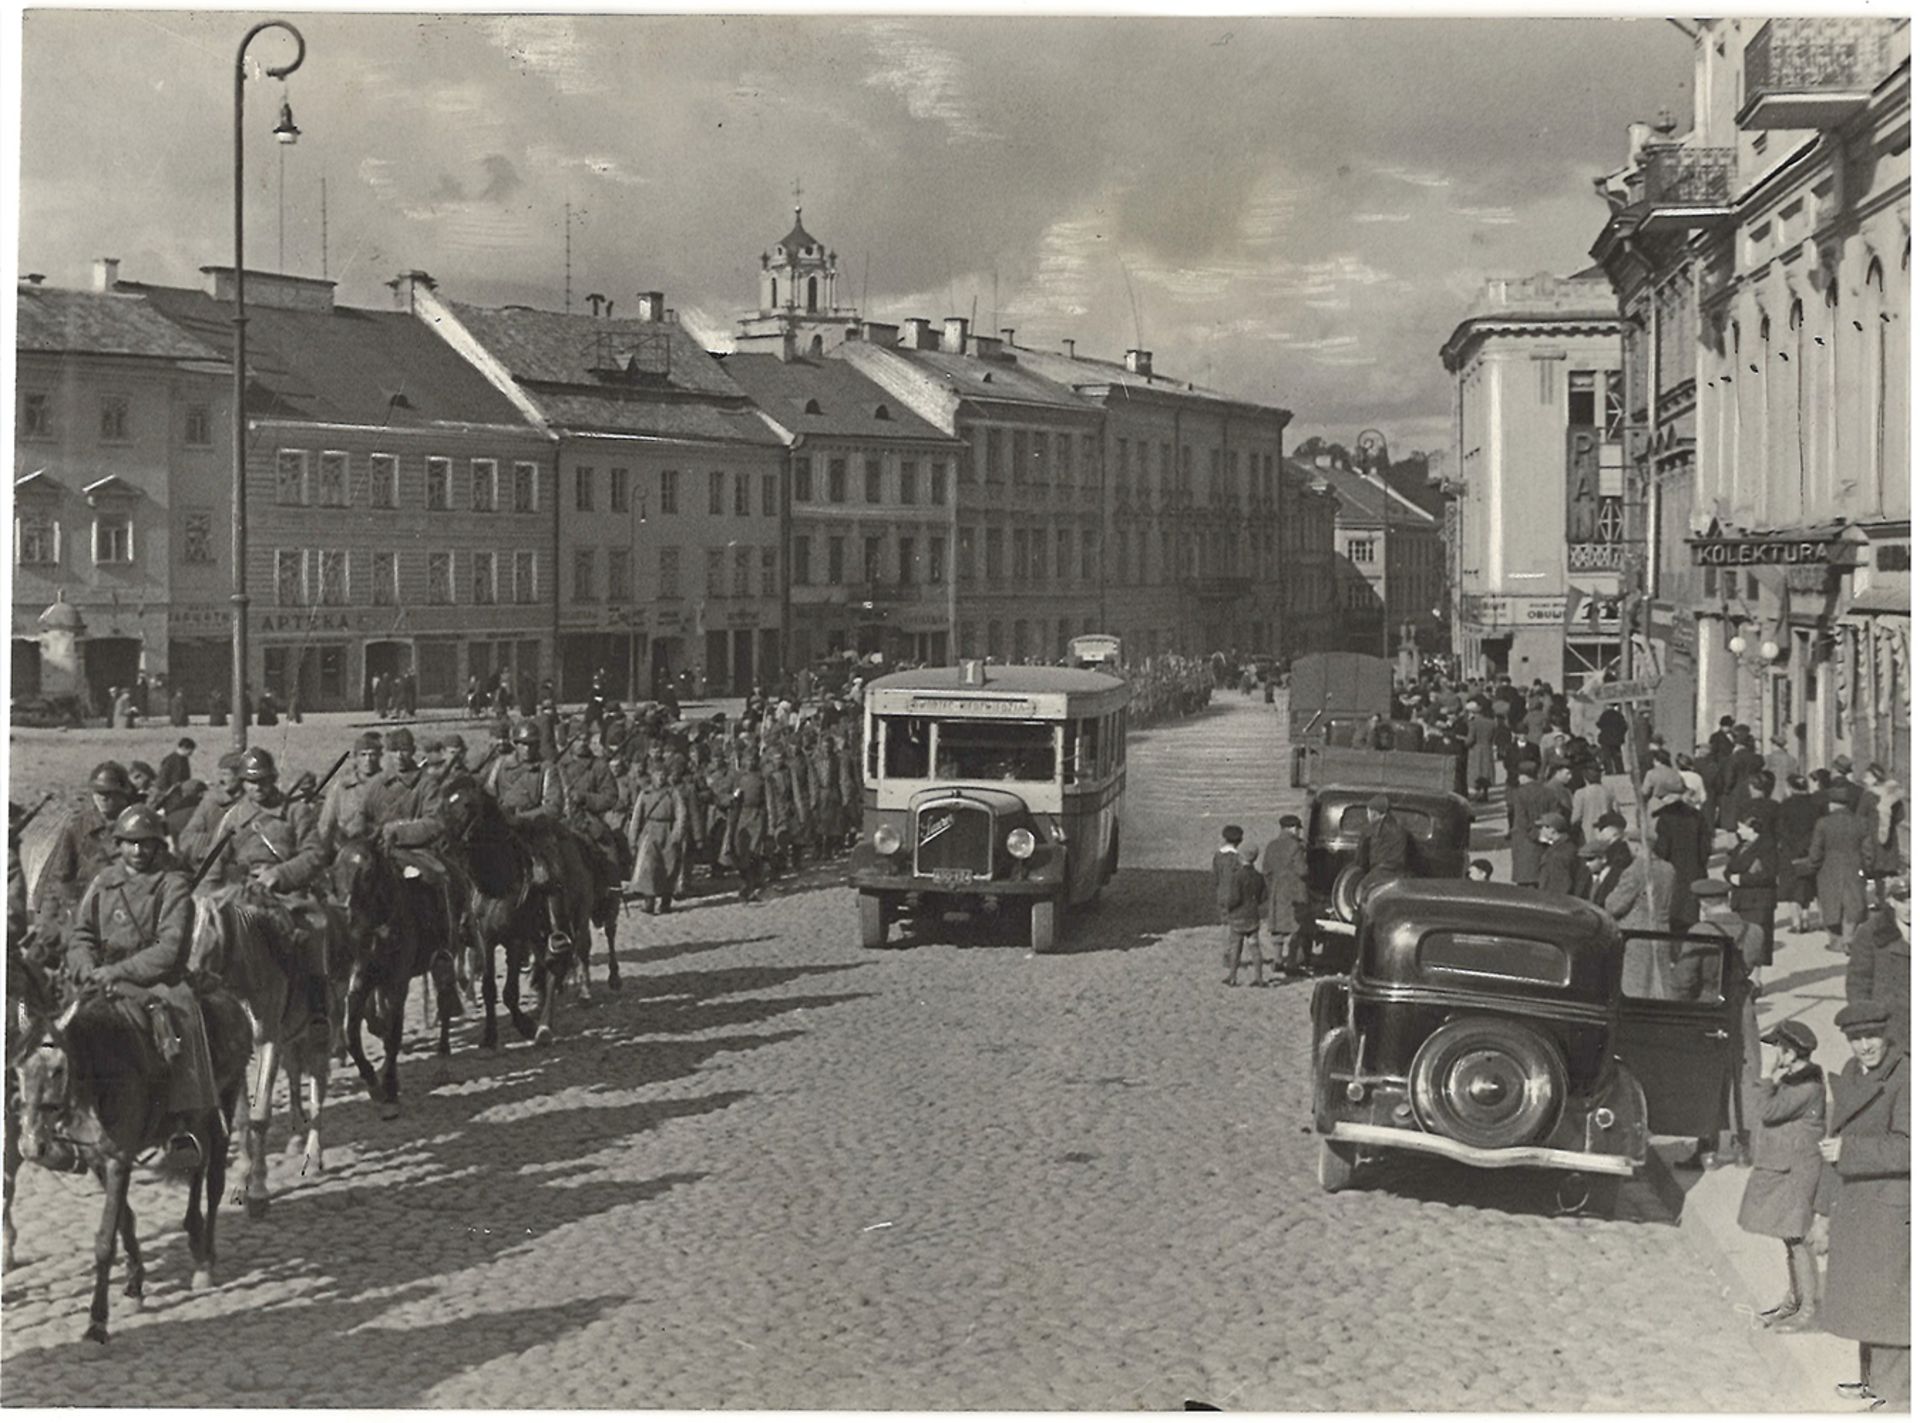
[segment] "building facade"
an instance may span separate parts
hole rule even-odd
[[[741,320],[733,344],[742,353],[780,354],[784,349],[815,358],[826,353],[846,339],[859,320],[858,310],[842,300],[837,254],[807,232],[801,219],[801,207],[794,207],[793,229],[760,258],[757,311]]]
[[[311,709],[368,708],[375,678],[411,678],[420,703],[445,706],[462,700],[468,680],[507,666],[537,679],[548,674],[544,637],[552,603],[553,442],[427,331],[401,313],[335,306],[332,282],[283,274],[248,272],[248,489],[249,685]],[[229,683],[228,543],[217,536],[210,558],[178,563],[194,571],[170,605],[171,657],[197,711],[197,687]],[[231,360],[231,268],[209,267],[203,290],[121,282],[178,327]]]
[[[787,445],[789,596],[787,662],[795,668],[849,652],[896,662],[946,663],[951,659],[956,608],[952,560],[956,539],[956,470],[965,448],[845,362],[795,354],[791,343],[784,355],[735,353],[724,360],[725,370],[754,400],[759,412]]]
[[[1312,465],[1299,467],[1333,498],[1332,547],[1338,563],[1334,571],[1335,627],[1333,646],[1380,656],[1397,655],[1404,646],[1416,654],[1444,652],[1447,553],[1441,521],[1395,489],[1378,473],[1356,469],[1323,452]]]
[[[74,291],[23,281],[17,293],[12,684],[15,699],[76,695],[104,713],[109,688],[172,676],[196,685],[202,670],[178,640],[200,631],[200,617],[222,639],[228,624],[231,424],[230,380],[219,349],[174,325],[137,294],[116,290],[117,263],[105,259],[97,266],[97,291]],[[84,671],[67,640],[50,648],[40,616],[58,599],[68,605],[84,626]]]
[[[1620,576],[1627,536],[1623,467],[1628,430],[1619,312],[1605,274],[1596,269],[1564,279],[1547,275],[1490,281],[1440,352],[1455,385],[1455,448],[1460,476],[1454,652],[1471,675],[1506,674],[1522,685],[1539,678],[1559,688],[1619,675]]]
[[[394,283],[400,302],[552,440],[560,490],[550,535],[560,582],[550,634],[557,658],[556,685],[562,700],[584,699],[598,678],[623,698],[744,694],[783,670],[787,571],[784,553],[784,441],[759,417],[746,393],[679,323],[658,292],[641,293],[635,317],[566,314],[523,307],[483,308],[442,300],[426,274],[410,272]]]
[[[1612,211],[1594,250],[1605,263],[1627,321],[1630,398],[1651,432],[1635,478],[1645,486],[1650,674],[1661,677],[1655,724],[1687,741],[1705,734],[1724,713],[1785,739],[1805,763],[1820,764],[1843,752],[1907,774],[1910,741],[1909,148],[1910,27],[1904,19],[1709,20],[1696,36],[1692,127],[1683,135],[1635,127],[1626,167],[1598,184]]]

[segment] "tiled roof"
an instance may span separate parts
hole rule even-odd
[[[1020,363],[1048,379],[1073,388],[1121,386],[1250,406],[1259,404],[1156,371],[1151,377],[1128,370],[1123,363],[1016,346],[1015,351]]]
[[[32,286],[18,287],[16,350],[26,352],[107,354],[173,360],[222,360],[220,350],[202,342],[167,320],[138,295],[117,292],[107,293]]]
[[[1324,481],[1340,503],[1335,519],[1348,523],[1379,526],[1384,509],[1393,526],[1414,529],[1438,529],[1438,521],[1397,491],[1384,492],[1378,481],[1348,469],[1331,466],[1324,468],[1288,460],[1287,466],[1310,480]]]
[[[786,362],[771,354],[737,353],[723,359],[724,371],[753,398],[758,407],[783,428],[803,436],[833,436],[846,438],[952,440],[845,361],[807,358]],[[808,402],[817,403],[819,414],[807,413]],[[884,407],[888,418],[878,418],[876,412]]]
[[[924,376],[963,398],[984,399],[1086,409],[1088,403],[1068,389],[1016,362],[991,361],[939,351],[916,350],[905,347],[883,348],[918,367]]]
[[[664,341],[668,358],[664,384],[671,389],[698,394],[739,397],[742,393],[699,342],[677,323],[604,318],[522,307],[487,308],[447,302],[448,309],[522,383],[598,387],[606,383],[594,370],[636,354],[644,367]]]
[[[427,326],[409,313],[347,307],[310,311],[250,304],[247,312],[248,411],[253,417],[422,428],[447,423],[527,425],[517,408]],[[225,355],[231,350],[231,308],[198,290],[144,285],[136,287],[157,310]]]
[[[554,426],[584,434],[597,431],[651,436],[664,439],[715,441],[780,448],[784,443],[748,405],[730,408],[710,402],[681,399],[647,399],[585,393],[534,391],[528,393]]]

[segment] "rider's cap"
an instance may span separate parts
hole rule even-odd
[[[376,751],[382,750],[382,743],[380,735],[377,731],[369,730],[361,733],[357,738],[355,744],[355,752]]]
[[[441,747],[450,751],[456,751],[465,752],[466,744],[462,735],[457,732],[448,732],[439,738],[439,743]]]
[[[277,768],[270,752],[261,747],[252,747],[243,754],[241,770],[243,779],[250,782],[262,782],[277,780]]]
[[[116,819],[113,829],[113,837],[119,841],[165,841],[167,837],[166,825],[161,816],[149,806],[137,804],[123,811]]]
[[[149,781],[156,779],[156,772],[150,764],[139,760],[130,763],[127,768],[129,778],[136,774],[144,774]]]
[[[408,728],[400,727],[389,731],[386,736],[385,743],[386,750],[411,752],[415,751],[415,741],[412,733]]]
[[[236,751],[228,751],[220,756],[217,762],[217,767],[222,770],[240,770],[243,763],[243,754]]]
[[[126,770],[118,761],[110,760],[98,764],[91,772],[89,778],[89,789],[96,793],[109,793],[130,794],[132,787]]]
[[[493,738],[499,740],[507,740],[511,738],[512,726],[507,718],[502,717],[494,720],[491,724],[490,732]]]

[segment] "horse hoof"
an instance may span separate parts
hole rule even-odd
[[[388,1101],[380,1103],[379,1118],[383,1121],[393,1121],[398,1119],[401,1114],[400,1104],[396,1101]]]
[[[256,1220],[263,1219],[269,1214],[270,1198],[265,1195],[250,1195],[245,1198],[244,1205],[247,1218]]]
[[[97,1323],[90,1323],[83,1336],[84,1340],[94,1343],[103,1347],[108,1344],[108,1331],[105,1325]]]
[[[196,1292],[212,1288],[214,1282],[211,1270],[202,1268],[193,1272],[189,1286],[189,1292]]]
[[[611,993],[618,993],[622,991],[622,980],[616,975],[610,975],[606,985],[607,991]]]
[[[130,1287],[124,1292],[124,1303],[123,1308],[130,1309],[137,1312],[143,1308],[144,1302],[144,1295]]]
[[[551,1044],[554,1036],[551,1028],[545,1025],[540,1025],[534,1034],[533,1041],[536,1046],[545,1046]]]

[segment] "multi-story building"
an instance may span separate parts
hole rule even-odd
[[[1335,524],[1340,502],[1329,483],[1290,458],[1282,464],[1282,604],[1285,611],[1282,640],[1273,650],[1290,657],[1341,647],[1339,570],[1344,557],[1336,552]]]
[[[1691,741],[1728,713],[1788,742],[1805,761],[1818,764],[1843,751],[1907,773],[1910,737],[1909,232],[1910,28],[1903,18],[1708,20],[1697,30],[1691,128],[1634,126],[1627,166],[1597,184],[1613,210],[1594,250],[1612,279],[1626,325],[1628,405],[1651,431],[1634,474],[1646,508],[1644,559],[1651,645],[1643,674],[1661,677],[1655,725],[1672,737]]]
[[[373,677],[414,675],[420,701],[447,705],[462,699],[466,679],[504,668],[538,679],[550,670],[542,654],[552,603],[552,441],[423,327],[402,313],[335,306],[332,281],[250,270],[247,290],[249,371],[247,478],[250,684],[315,709],[367,706]],[[169,612],[176,682],[224,685],[228,681],[227,542],[217,535],[203,555],[198,531],[218,508],[210,487],[183,515],[179,580]],[[121,281],[115,290],[140,295],[179,329],[230,361],[232,268],[208,267],[205,290]]]
[[[1016,345],[1008,329],[1000,346],[1023,366],[1101,409],[1105,426],[1096,454],[1104,546],[1104,618],[1126,647],[1144,653],[1178,650],[1194,654],[1233,647],[1248,652],[1281,652],[1297,645],[1286,606],[1286,486],[1280,474],[1289,410],[1248,402],[1154,372],[1151,351],[1129,350],[1121,363],[1092,359],[1070,349],[1060,354]]]
[[[926,319],[909,320],[902,329],[870,322],[834,353],[940,431],[965,443],[955,487],[955,654],[1015,661],[1061,659],[1071,635],[1108,629],[1107,585],[1101,571],[1101,409],[1027,368],[997,339],[970,335],[966,318],[949,318],[937,332]]]
[[[138,295],[115,289],[118,263],[104,258],[97,266],[94,292],[50,288],[29,277],[17,293],[12,686],[14,697],[84,695],[104,711],[109,687],[169,675],[203,699],[207,674],[226,685],[225,664],[216,656],[206,666],[192,654],[201,632],[226,649],[231,411],[220,351],[170,322]],[[65,646],[44,670],[41,616],[59,598],[84,624],[84,683]]]
[[[1326,489],[1336,502],[1332,520],[1332,549],[1338,563],[1335,568],[1335,646],[1376,655],[1396,654],[1409,643],[1416,653],[1439,652],[1445,624],[1447,554],[1441,522],[1374,472],[1355,469],[1326,452],[1298,471]]]
[[[1475,675],[1506,673],[1522,686],[1537,678],[1560,687],[1618,674],[1619,582],[1627,535],[1622,468],[1628,426],[1618,310],[1604,273],[1596,269],[1573,276],[1491,280],[1441,350],[1442,361],[1455,380],[1455,439],[1459,477],[1459,527],[1454,645],[1464,670]]]
[[[442,300],[425,273],[408,273],[394,283],[401,304],[482,374],[523,416],[553,439],[560,494],[551,536],[560,594],[551,631],[562,699],[585,698],[602,670],[612,691],[627,698],[658,695],[671,685],[683,694],[744,693],[782,671],[786,584],[783,533],[785,446],[722,367],[679,323],[659,292],[641,293],[636,318],[567,314],[524,307],[488,309]]]
[[[794,355],[792,340],[783,355],[737,353],[724,359],[725,372],[753,398],[762,416],[787,443],[788,461],[790,601],[788,619],[788,663],[797,667],[842,651],[938,665],[949,661],[956,610],[952,558],[957,529],[955,491],[958,463],[967,448],[865,377],[849,362]]]

